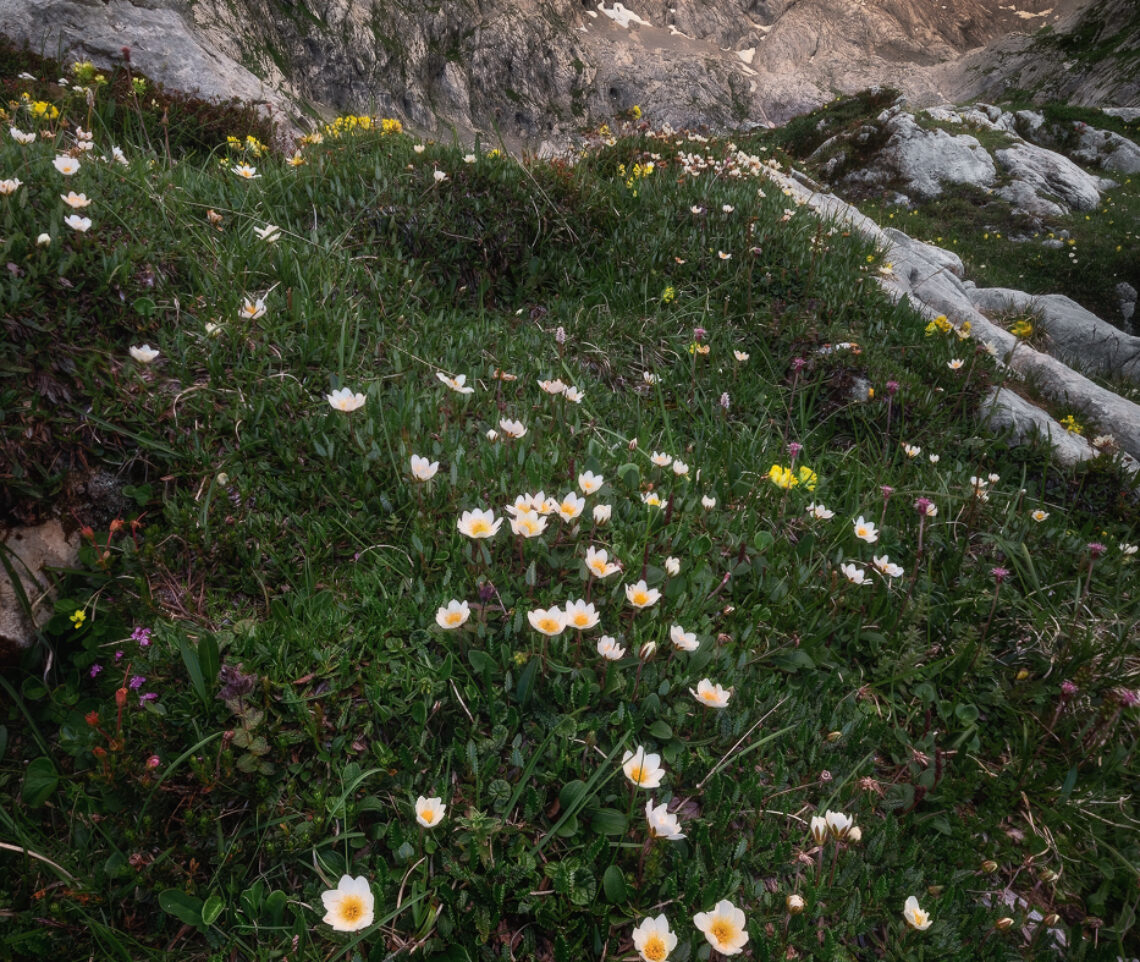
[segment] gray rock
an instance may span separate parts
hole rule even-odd
[[[1058,460],[1062,465],[1071,466],[1096,456],[1098,452],[1090,443],[1081,436],[1067,430],[1058,422],[1039,407],[1009,389],[991,388],[983,405],[984,421],[991,430],[1000,433],[1007,432],[1012,443],[1017,444],[1027,443],[1039,438],[1049,442]]]
[[[52,616],[53,610],[50,603],[54,596],[51,578],[44,569],[51,567],[75,567],[78,560],[79,538],[77,532],[68,537],[57,519],[37,526],[0,530],[0,551],[6,554],[7,565],[0,565],[0,656],[9,656],[32,645],[36,630]],[[19,591],[8,574],[8,565],[14,570],[19,584]],[[31,620],[27,617],[21,595],[26,598],[31,610]]]
[[[1022,142],[1009,147],[996,150],[994,155],[999,163],[1016,179],[1024,181],[1032,187],[1037,194],[1049,194],[1076,210],[1093,210],[1100,203],[1100,194],[1096,180],[1063,155],[1039,146]]]
[[[1002,288],[980,288],[969,293],[971,303],[980,311],[992,313],[1032,313],[1038,317],[1037,326],[1048,335],[1048,350],[1051,355],[1066,361],[1070,366],[1094,374],[1123,377],[1140,383],[1140,338],[1130,336],[1063,295],[1049,295],[1033,296],[1020,291]]]
[[[1106,107],[1101,109],[1103,113],[1122,119],[1128,124],[1140,119],[1140,108],[1126,107]]]
[[[974,137],[965,134],[954,136],[942,130],[929,131],[921,128],[910,114],[900,113],[886,123],[889,139],[879,154],[878,163],[895,174],[903,183],[905,192],[927,199],[939,196],[945,183],[968,183],[988,187],[996,178],[996,168],[989,154]]]
[[[1080,122],[1074,122],[1073,127],[1078,137],[1078,146],[1069,154],[1073,159],[1085,164],[1130,175],[1140,173],[1140,147],[1130,139],[1111,131],[1100,130]]]
[[[1013,180],[1008,184],[995,190],[995,195],[1010,202],[1014,208],[1014,212],[1023,212],[1037,219],[1059,217],[1067,213],[1066,209],[1058,204],[1039,196],[1030,184],[1023,180]]]
[[[1119,299],[1121,312],[1126,331],[1131,334],[1132,321],[1138,298],[1138,291],[1127,282],[1119,282],[1114,289]]]

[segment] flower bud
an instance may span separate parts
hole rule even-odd
[[[1057,926],[1060,920],[1060,916],[1056,913],[1050,913],[1044,917],[1042,921],[1045,926],[1050,928]]]
[[[639,651],[639,658],[643,661],[647,661],[652,658],[656,650],[657,646],[656,641],[649,641],[642,645]]]
[[[936,897],[940,896],[944,890],[944,886],[940,885],[933,885],[928,887],[927,891],[931,896]]]
[[[125,706],[128,695],[128,690],[125,686],[120,688],[115,691],[115,698],[116,706],[120,708]]]
[[[826,737],[827,742],[833,743],[839,740],[842,736],[842,732],[837,730],[828,733]]]
[[[994,860],[985,860],[981,866],[982,872],[991,873],[997,871],[998,865]]]
[[[788,912],[793,915],[801,913],[804,909],[806,904],[804,898],[798,894],[789,894],[786,899],[786,907]]]
[[[1004,917],[996,921],[995,928],[999,931],[1006,931],[1012,927],[1014,923],[1013,919],[1009,917]]]
[[[849,829],[847,833],[846,840],[849,844],[858,844],[861,840],[862,833],[860,827],[857,825]]]

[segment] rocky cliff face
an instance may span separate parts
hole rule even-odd
[[[208,95],[261,99],[284,114],[298,115],[298,104],[329,110],[364,110],[396,116],[424,129],[499,130],[511,141],[559,143],[567,132],[638,104],[658,123],[723,126],[778,122],[843,92],[879,83],[898,87],[915,103],[944,101],[992,81],[984,45],[998,43],[1009,70],[1028,71],[1022,49],[1029,31],[1083,23],[1078,14],[1091,0],[982,0],[629,0],[628,6],[576,0],[0,0],[0,32],[41,52],[112,62],[129,46],[134,64],[157,80]],[[1115,98],[1126,105],[1140,87],[1134,74]],[[1127,12],[1132,0],[1098,0],[1097,6]]]

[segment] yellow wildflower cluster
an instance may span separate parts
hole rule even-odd
[[[403,132],[402,124],[398,119],[392,118],[381,118],[380,125],[381,132],[384,134],[398,134]]]
[[[623,181],[626,188],[632,192],[632,196],[637,196],[637,190],[635,186],[639,180],[647,178],[652,175],[655,168],[654,163],[650,161],[644,164],[639,162],[634,164],[627,177],[627,167],[623,164],[618,164],[618,170],[619,174]]]
[[[948,333],[954,328],[945,315],[939,315],[931,320],[925,328],[925,332],[927,336],[931,336],[937,333]]]
[[[666,286],[661,295],[661,301],[664,303],[669,303],[675,300],[676,294],[675,287],[671,286]]]
[[[262,157],[267,151],[266,145],[253,135],[249,134],[243,139],[230,135],[226,137],[227,148],[232,151],[247,153],[254,157]]]
[[[91,61],[79,61],[73,63],[71,67],[71,72],[73,76],[78,83],[86,86],[93,83],[101,85],[107,82],[105,76],[97,72],[96,68]]]
[[[1034,325],[1028,320],[1023,318],[1015,322],[1009,329],[1010,333],[1016,337],[1022,339],[1030,337],[1034,331]]]
[[[1078,435],[1083,435],[1084,431],[1084,426],[1079,423],[1073,415],[1069,415],[1058,422],[1069,432]]]
[[[312,145],[318,145],[323,143],[324,137],[321,132],[314,132],[314,133],[303,135],[300,139],[299,143],[303,146]]]
[[[768,474],[771,481],[778,487],[785,489],[789,489],[798,485],[802,485],[810,491],[815,491],[818,479],[817,473],[806,466],[801,466],[796,473],[792,468],[773,464]]]

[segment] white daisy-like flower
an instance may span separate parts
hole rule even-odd
[[[901,577],[904,573],[904,569],[891,561],[887,555],[880,556],[874,555],[873,560],[875,568],[883,574],[890,578]]]
[[[437,610],[435,618],[438,625],[445,630],[452,630],[460,627],[469,620],[470,612],[469,603],[465,600],[457,600],[453,599]]]
[[[598,623],[600,616],[593,604],[582,599],[567,602],[564,608],[565,621],[568,628],[581,631],[595,627]]]
[[[721,685],[712,683],[708,678],[699,681],[696,690],[690,688],[690,692],[696,700],[709,707],[720,709],[726,707],[731,696],[731,691],[724,689]]]
[[[439,461],[431,462],[425,457],[412,454],[410,461],[412,474],[416,480],[423,481],[429,481],[434,477],[439,468]]]
[[[415,804],[416,821],[425,828],[434,828],[444,818],[446,811],[446,806],[440,797],[426,798],[420,795]]]
[[[604,483],[604,477],[594,474],[591,470],[578,474],[578,482],[580,490],[587,495],[592,494],[599,490]]]
[[[474,393],[474,388],[466,385],[466,375],[462,374],[450,377],[442,372],[436,372],[437,378],[444,384],[457,393],[466,395]]]
[[[239,313],[242,318],[249,320],[255,320],[263,316],[266,312],[266,306],[263,298],[258,298],[252,302],[247,298],[243,300],[243,305]]]
[[[368,927],[374,921],[374,897],[366,877],[362,876],[354,878],[343,874],[336,889],[323,892],[321,898],[326,912],[323,921],[337,931],[353,932]]]
[[[842,572],[851,583],[857,585],[862,585],[866,583],[866,571],[851,563],[842,563],[840,566]]]
[[[276,225],[272,224],[268,224],[263,228],[254,228],[254,231],[263,242],[270,243],[274,243],[281,238],[281,229]]]
[[[667,467],[672,463],[673,459],[671,455],[661,452],[653,452],[650,459],[653,464],[660,467]]]
[[[657,589],[652,589],[648,587],[645,581],[642,579],[634,584],[625,586],[625,592],[630,605],[636,608],[644,608],[653,606],[661,597],[661,592]]]
[[[160,352],[156,349],[151,348],[148,343],[141,346],[133,346],[129,348],[129,355],[136,361],[143,364],[148,364],[154,361],[158,357]]]
[[[641,788],[654,788],[659,787],[663,779],[665,772],[661,764],[661,758],[659,754],[646,752],[643,746],[638,746],[635,751],[626,751],[623,756],[622,765],[626,777],[635,785]]]
[[[668,803],[662,803],[654,807],[653,799],[646,802],[645,812],[650,835],[655,838],[662,838],[668,840],[680,840],[686,836],[680,831],[681,827],[677,816],[668,812]]]
[[[532,538],[540,536],[546,529],[548,522],[548,518],[540,515],[533,510],[517,512],[511,519],[510,524],[513,533],[525,538]]]
[[[353,392],[349,387],[342,387],[326,395],[326,401],[336,410],[349,413],[358,409],[366,403],[366,397],[363,393]]]
[[[81,166],[78,159],[65,155],[57,155],[53,161],[53,165],[59,173],[65,176],[72,176],[78,172]]]
[[[604,549],[600,549],[590,546],[587,550],[585,560],[586,567],[594,577],[605,578],[621,570],[619,565],[609,561],[608,552]]]
[[[878,531],[876,527],[873,523],[866,521],[861,514],[853,523],[855,536],[860,539],[868,543],[875,543],[878,539]]]
[[[71,214],[63,219],[64,224],[70,228],[80,233],[85,233],[92,227],[92,219],[75,214]]]
[[[519,439],[526,435],[527,431],[526,427],[521,421],[503,418],[499,423],[500,427],[505,435],[514,439]]]
[[[625,648],[619,645],[613,637],[604,635],[597,641],[597,652],[605,659],[615,661],[621,659],[625,654]]]
[[[696,651],[699,647],[699,641],[695,632],[686,631],[681,625],[673,624],[670,628],[670,639],[673,645],[679,650],[687,652],[691,652]]]

